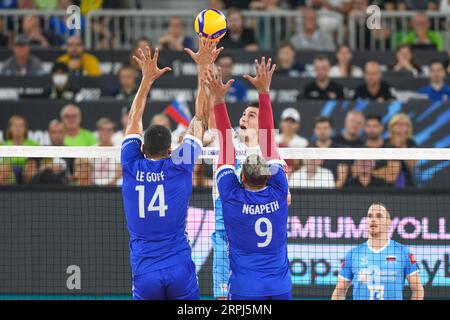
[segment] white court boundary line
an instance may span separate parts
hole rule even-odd
[[[364,160],[450,160],[450,148],[279,148],[282,159],[321,159],[344,160],[355,160],[359,159]],[[0,146],[0,158],[16,157],[37,158],[109,158],[120,159],[120,147],[64,147],[42,146]],[[203,148],[202,155],[200,158],[207,159],[217,158],[218,149],[214,148]]]

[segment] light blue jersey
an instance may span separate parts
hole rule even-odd
[[[353,283],[353,300],[402,300],[404,287],[406,278],[414,273],[419,271],[417,263],[413,255],[406,246],[390,240],[386,246],[376,252],[369,246],[368,242],[361,244],[348,252],[342,265],[339,276]]]

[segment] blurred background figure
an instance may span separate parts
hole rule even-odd
[[[325,56],[317,56],[314,60],[314,66],[315,80],[309,84],[305,85],[303,94],[304,98],[309,99],[317,99],[326,100],[331,99],[336,100],[340,100],[344,99],[344,88],[338,83],[333,80],[331,80],[329,75],[330,71],[330,63],[329,59]]]
[[[348,45],[342,45],[337,49],[336,56],[336,62],[331,68],[329,72],[329,77],[342,78],[351,77],[358,78],[363,77],[363,72],[361,68],[357,66],[352,63],[352,59],[353,55],[351,49]]]
[[[379,63],[374,61],[370,61],[366,63],[364,71],[364,83],[356,88],[354,96],[354,99],[362,99],[375,100],[378,102],[383,102],[394,99],[393,91],[391,86],[387,83],[382,80],[382,76],[381,67]]]
[[[255,51],[259,49],[255,39],[254,32],[252,28],[245,27],[244,22],[241,11],[237,8],[229,8],[227,12],[227,32],[220,42],[220,46],[223,46],[224,48],[237,49],[243,49],[247,51]]]
[[[238,102],[247,102],[247,87],[244,82],[236,78],[226,96],[227,102],[231,103]],[[217,60],[217,66],[222,68],[222,77],[225,84],[229,79],[233,78],[234,58],[231,54],[221,54]]]
[[[77,158],[79,159],[75,159],[74,166],[74,185],[82,187],[94,185],[93,172],[94,169],[92,163],[89,159],[85,158]]]
[[[303,165],[300,170],[293,172],[289,179],[289,186],[292,188],[315,188],[326,189],[335,188],[335,182],[333,174],[330,170],[322,167],[323,160],[314,160],[308,159],[303,161]]]
[[[450,99],[450,86],[445,83],[446,73],[445,67],[443,62],[439,61],[433,61],[429,67],[429,74],[430,84],[418,90],[418,92],[427,95],[429,100],[433,101],[448,100]]]
[[[277,49],[276,68],[276,74],[283,75],[287,75],[291,77],[298,77],[302,75],[305,71],[305,66],[296,60],[296,54],[295,49],[291,43],[287,42],[284,42],[279,45]]]
[[[183,22],[180,17],[172,17],[169,21],[166,34],[162,36],[159,40],[159,47],[168,50],[182,51],[185,47],[186,48],[194,49],[194,42],[192,38],[184,34],[184,29],[185,27]]]
[[[120,163],[113,158],[96,158],[93,165],[94,169],[94,177],[93,177],[95,185],[104,185],[115,186],[121,177]],[[97,121],[96,125],[98,133],[98,141],[97,146],[102,147],[112,147],[113,145],[112,137],[113,137],[116,126],[114,122],[108,118],[101,118]]]
[[[373,173],[375,166],[375,161],[371,160],[356,160],[353,165],[352,171],[355,172],[355,176],[349,178],[347,182],[345,183],[344,187],[354,188],[355,187],[363,188],[382,187],[386,186],[385,180],[375,177]]]
[[[53,47],[60,47],[64,43],[64,39],[60,36],[55,35],[52,31],[44,31],[41,26],[41,23],[38,16],[30,16],[32,15],[23,17],[22,25],[22,29],[24,33],[29,40],[31,46],[34,47],[44,48]]]
[[[113,144],[115,146],[121,146],[123,138],[124,138],[125,134],[125,130],[127,126],[128,122],[130,107],[126,106],[122,107],[121,114],[120,122],[121,126],[121,130],[120,130],[115,133],[114,134],[112,138]]]
[[[137,77],[137,71],[130,65],[123,65],[120,69],[118,74],[120,86],[121,87],[117,88],[113,94],[116,99],[132,100],[137,92],[138,88]]]
[[[409,45],[402,45],[397,48],[396,53],[396,59],[394,63],[391,67],[391,70],[397,72],[402,72],[410,74],[414,77],[418,77],[421,72],[421,68],[415,62],[414,55]]]
[[[297,50],[306,50],[329,51],[335,51],[335,46],[334,41],[330,35],[321,31],[320,30],[317,24],[317,17],[315,11],[308,8],[306,8],[301,11],[302,17],[302,29],[293,36],[290,41]]]
[[[44,92],[43,97],[51,99],[71,100],[73,101],[76,96],[77,90],[72,87],[69,82],[70,80],[70,74],[69,69],[66,64],[60,63],[55,63],[52,68],[51,73],[51,78],[52,84],[50,88]]]
[[[80,36],[76,35],[67,38],[66,53],[57,58],[57,62],[62,63],[67,65],[70,71],[73,75],[96,76],[100,76],[101,74],[100,63],[97,57],[85,51],[85,48],[82,40]]]
[[[346,114],[344,128],[341,133],[337,134],[334,138],[334,143],[339,146],[344,147],[352,147],[356,148],[363,147],[363,141],[361,137],[363,130],[365,122],[365,116],[361,112],[352,110]]]
[[[29,129],[28,122],[26,118],[20,115],[12,115],[8,121],[6,131],[6,139],[2,145],[9,146],[38,146],[37,142],[28,138],[28,133]],[[10,165],[14,173],[16,181],[19,183],[23,183],[23,174],[24,168],[27,162],[27,158],[21,157],[13,157],[8,159],[8,165]]]
[[[91,131],[81,127],[82,114],[80,108],[76,105],[72,104],[68,104],[61,109],[60,116],[64,126],[64,136],[65,134],[64,143],[65,146],[91,146],[96,144],[97,140],[95,136]]]
[[[39,76],[44,74],[44,70],[40,59],[30,53],[31,49],[30,45],[29,40],[25,35],[19,35],[14,39],[13,52],[13,56],[8,59],[4,62],[0,71],[0,75],[11,76]]]

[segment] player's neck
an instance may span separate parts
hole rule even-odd
[[[370,248],[374,251],[378,251],[386,246],[390,240],[387,235],[380,235],[376,236],[371,236],[368,241],[368,244]]]
[[[255,186],[249,185],[245,183],[244,184],[244,188],[247,190],[253,191],[257,191],[261,190],[265,188],[265,185],[261,186]]]

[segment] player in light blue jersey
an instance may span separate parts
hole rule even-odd
[[[332,296],[333,300],[344,300],[349,288],[353,283],[353,300],[402,300],[405,283],[405,278],[408,282],[412,292],[411,299],[416,300],[422,300],[424,296],[424,290],[420,279],[418,266],[414,256],[407,247],[389,238],[389,229],[391,225],[391,219],[390,214],[385,205],[377,202],[369,206],[366,224],[368,228],[368,241],[352,249],[346,256],[342,263],[337,285]]]
[[[228,242],[231,273],[229,287],[229,300],[270,300],[291,298],[291,278],[287,253],[288,183],[283,162],[280,158],[275,143],[273,115],[269,93],[270,83],[276,65],[271,66],[270,58],[266,65],[264,57],[260,65],[256,60],[256,77],[246,77],[258,89],[260,110],[258,118],[259,130],[258,135],[262,156],[255,154],[248,155],[242,167],[241,183],[235,174],[235,159],[236,153],[232,139],[233,134],[225,103],[225,96],[233,80],[223,84],[220,67],[217,78],[213,72],[209,73],[208,81],[210,90],[215,102],[214,111],[216,119],[222,119],[216,123],[219,134],[219,161],[216,178],[221,201],[225,228]]]
[[[121,163],[123,174],[122,192],[128,230],[130,235],[130,258],[133,280],[133,298],[138,300],[143,299],[200,299],[195,265],[192,260],[190,247],[186,233],[186,223],[188,206],[192,190],[192,174],[196,160],[201,153],[203,133],[207,125],[207,112],[197,109],[201,102],[196,105],[196,114],[189,125],[184,140],[178,148],[171,153],[171,133],[166,127],[152,124],[143,134],[142,118],[150,89],[155,81],[166,72],[170,71],[170,68],[159,69],[157,65],[158,49],[156,49],[152,59],[150,48],[146,47],[146,53],[140,50],[140,58],[134,57],[141,68],[143,75],[139,89],[132,104],[121,152]],[[192,53],[196,58],[210,60],[220,52],[211,42],[201,41],[199,53]],[[206,114],[201,118],[201,113]]]

